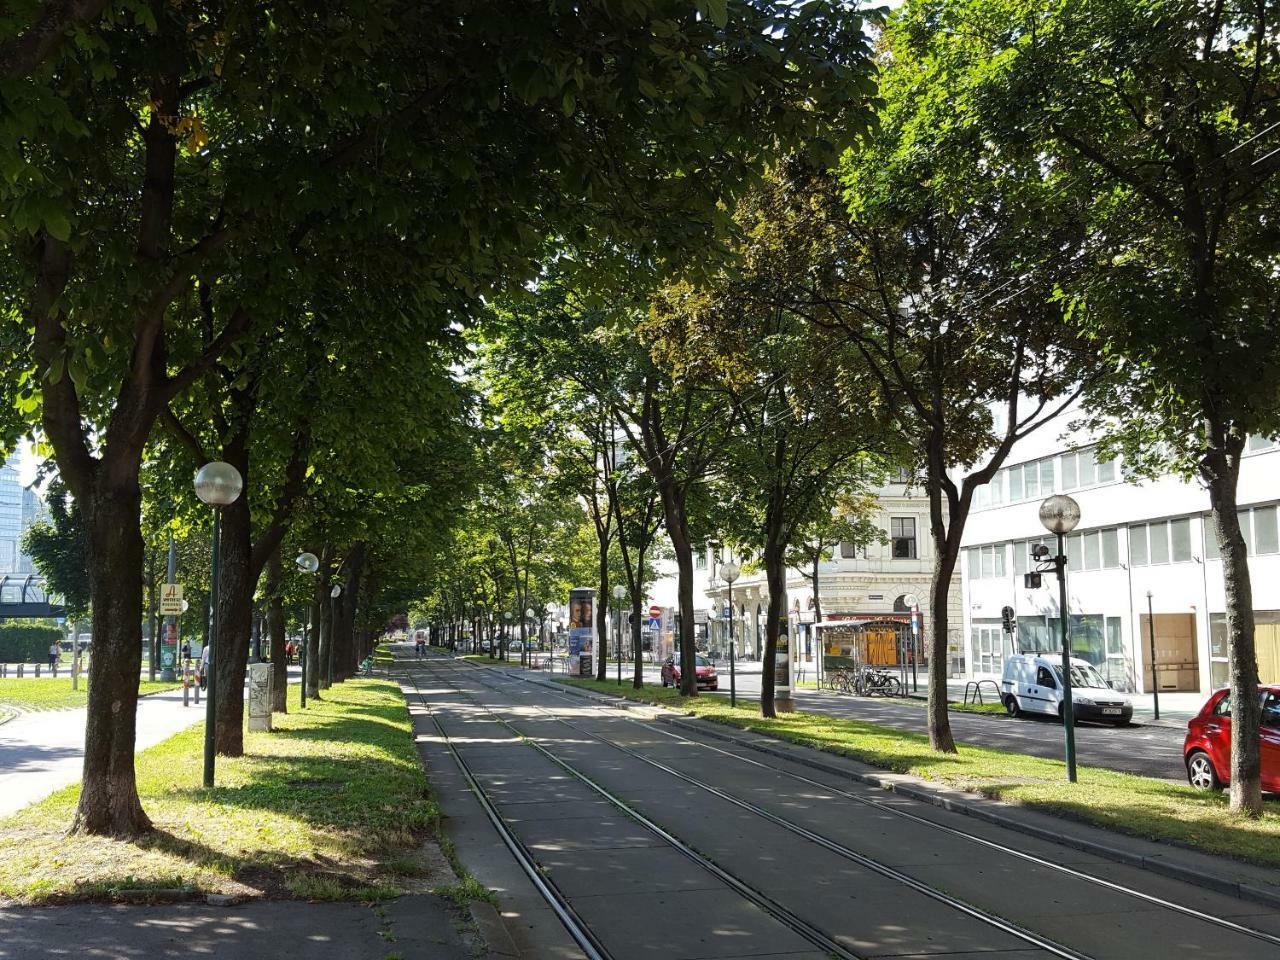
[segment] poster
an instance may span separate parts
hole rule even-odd
[[[595,633],[596,632],[594,610],[595,590],[591,588],[574,588],[570,594],[568,632],[568,658],[567,671],[570,676],[594,676]]]
[[[780,620],[774,669],[775,695],[778,699],[787,700],[791,698],[790,665],[790,618],[785,613]]]

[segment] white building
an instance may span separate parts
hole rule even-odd
[[[1080,434],[1057,435],[1046,429],[1024,440],[976,503],[965,532],[962,564],[965,597],[964,622],[971,676],[998,677],[1004,657],[1017,645],[1023,650],[1060,650],[1057,578],[1047,573],[1039,590],[1023,587],[1033,543],[1053,545],[1037,517],[1038,504],[1050,493],[1069,493],[1080,505],[1082,521],[1068,540],[1068,607],[1073,652],[1094,662],[1113,683],[1126,690],[1148,692],[1152,689],[1148,595],[1154,618],[1158,689],[1205,692],[1228,683],[1223,580],[1206,492],[1201,485],[1169,476],[1146,482],[1127,480],[1121,463],[1098,461],[1090,437]],[[1280,681],[1280,534],[1277,527],[1277,503],[1280,499],[1280,445],[1257,437],[1250,440],[1241,470],[1239,492],[1240,514],[1249,548],[1256,617],[1259,668],[1263,681]],[[1004,606],[1014,608],[1017,636],[1007,638],[1000,625]]]
[[[827,653],[847,653],[855,637],[878,637],[882,648],[911,649],[902,642],[910,637],[912,612],[903,599],[914,594],[919,601],[920,629],[927,632],[931,620],[930,593],[933,559],[926,498],[903,479],[880,488],[877,523],[889,542],[865,544],[841,543],[834,551],[833,560],[819,564],[818,591]],[[694,602],[699,644],[722,651],[727,649],[727,624],[725,617],[729,591],[719,572],[716,550],[705,545],[695,553]],[[769,593],[763,569],[744,573],[733,586],[734,633],[740,653],[759,657],[763,648]],[[788,570],[788,601],[794,626],[795,648],[802,663],[812,661],[817,652],[812,582],[799,570]],[[951,671],[958,675],[964,671],[965,636],[959,576],[953,584],[949,607]],[[663,575],[650,589],[651,602],[659,606],[677,605],[677,579],[673,562],[661,566]]]

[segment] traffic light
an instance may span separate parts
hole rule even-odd
[[[1015,612],[1013,608],[1005,605],[1002,609],[1002,622],[1004,631],[1011,634],[1016,631]]]
[[[1042,585],[1042,575],[1037,572],[1024,574],[1024,588],[1029,589],[1039,589]]]

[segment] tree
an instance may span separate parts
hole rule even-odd
[[[698,15],[677,0],[637,5],[494,2],[479,10],[464,0],[430,5],[384,0],[352,10],[322,3],[134,5],[128,15],[98,22],[91,43],[63,46],[47,87],[18,72],[6,78],[6,103],[21,106],[3,146],[0,215],[5,281],[22,296],[21,315],[33,342],[18,400],[33,410],[87,522],[95,640],[82,794],[73,827],[91,833],[133,837],[151,826],[137,798],[133,768],[142,546],[138,529],[141,457],[157,419],[218,361],[288,309],[292,273],[398,241],[426,303],[457,288],[473,293],[528,278],[551,237],[604,235],[624,242],[639,238],[661,260],[714,233],[722,192],[750,178],[777,141],[829,149],[849,115],[859,116],[866,41],[860,20],[837,3],[715,2]],[[191,293],[210,284],[224,324],[209,336]],[[27,6],[24,20],[6,24],[5,41],[37,34],[50,7]],[[402,342],[416,341],[421,313],[382,313],[379,322],[402,325]]]
[[[784,168],[768,220],[780,269],[804,282],[761,288],[761,298],[847,340],[907,443],[924,476],[933,545],[928,717],[931,746],[940,751],[955,752],[947,711],[948,598],[974,493],[1002,466],[1014,444],[1051,421],[1074,400],[1090,372],[1071,325],[1051,298],[1063,271],[1040,268],[1079,237],[1078,227],[1051,202],[1055,185],[1042,180],[1033,157],[1002,152],[978,131],[955,123],[947,63],[913,47],[909,23],[897,18],[887,30],[881,125],[865,146],[843,161],[839,182],[799,161]]]
[[[46,580],[47,593],[61,595],[68,620],[83,620],[88,616],[90,605],[90,587],[86,559],[87,538],[83,519],[77,505],[61,482],[55,477],[47,487],[45,497],[49,513],[48,517],[31,525],[23,536],[22,550],[31,556],[34,566]]]
[[[809,324],[804,316],[776,305],[795,297],[786,291],[806,281],[779,269],[769,234],[771,193],[768,186],[740,204],[738,217],[745,240],[737,261],[703,288],[680,286],[667,290],[646,327],[663,361],[681,381],[698,383],[722,397],[727,429],[716,438],[724,461],[713,489],[717,499],[731,506],[728,534],[735,540],[758,549],[769,588],[760,701],[762,716],[774,717],[778,649],[791,661],[787,591],[787,557],[804,527],[831,513],[831,499],[838,493],[861,494],[882,470],[877,459],[893,450],[894,439],[867,373],[843,353],[849,349]],[[845,404],[846,394],[861,398],[856,413]]]
[[[1080,273],[1065,295],[1074,319],[1113,373],[1086,397],[1113,449],[1121,449],[1134,473],[1173,471],[1200,478],[1208,490],[1222,558],[1233,708],[1230,807],[1257,816],[1262,810],[1259,746],[1260,711],[1248,550],[1236,515],[1239,462],[1248,436],[1280,432],[1280,347],[1274,266],[1280,243],[1273,221],[1280,190],[1280,158],[1272,132],[1280,121],[1280,54],[1270,5],[1227,0],[1204,5],[1185,0],[1112,1],[1086,5],[944,4],[913,17],[918,28],[928,19],[941,34],[947,24],[980,16],[993,28],[938,43],[975,83],[972,109],[986,116],[995,137],[1033,149],[1085,208],[1088,244],[1079,251]],[[991,58],[1002,59],[1001,71],[986,73]]]
[[[844,542],[863,547],[873,542],[883,542],[886,538],[884,531],[871,520],[877,508],[877,500],[873,495],[852,493],[842,490],[831,490],[824,503],[815,504],[815,514],[811,520],[801,524],[787,555],[787,565],[797,570],[811,583],[815,624],[822,620],[820,567],[822,563],[832,560],[834,549]]]

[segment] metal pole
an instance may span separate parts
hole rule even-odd
[[[148,624],[150,634],[148,675],[150,682],[155,682],[157,678],[156,666],[159,655],[158,617],[156,606],[155,563],[154,550],[147,548],[148,560],[147,564],[148,584],[150,592],[150,614]]]
[[[331,594],[331,600],[330,621],[328,635],[327,681],[327,687],[332,687],[333,681],[334,655],[334,648],[336,636],[336,597]]]
[[[617,609],[615,604],[614,617],[615,647],[617,658],[617,685],[621,687],[622,679],[622,642],[620,609]]]
[[[176,580],[176,547],[171,531],[169,539],[166,574],[166,582],[173,584]],[[166,682],[173,682],[176,678],[174,667],[178,659],[177,643],[173,643],[170,664],[162,664],[162,670],[161,679]],[[167,641],[171,634],[176,641],[176,625],[177,619],[175,615],[168,615],[164,621],[164,634]]]
[[[220,573],[220,511],[215,507],[213,528],[211,594],[212,620],[208,645],[209,655],[206,696],[206,725],[204,743],[203,785],[206,789],[214,787],[215,766],[216,690],[216,673],[215,656],[219,625]]]
[[[1067,561],[1064,535],[1058,532],[1057,539],[1058,555],[1055,559],[1060,589],[1060,617],[1062,644],[1062,674],[1063,690],[1062,717],[1064,726],[1065,752],[1068,781],[1074,783],[1077,779],[1074,728],[1074,717],[1070,668],[1070,644],[1068,622],[1068,608],[1066,574]]]
[[[912,681],[912,693],[918,692],[918,676],[917,669],[919,650],[919,605],[915,604],[913,608],[911,630],[911,659]]]
[[[70,622],[72,637],[72,650],[73,654],[72,673],[72,690],[78,690],[78,683],[81,666],[80,659],[80,650],[78,638],[78,627],[76,622],[73,618]]]
[[[729,644],[730,680],[731,708],[736,708],[736,678],[733,621],[734,610],[732,596],[732,581],[728,582],[729,620]]]
[[[302,622],[302,636],[299,648],[301,670],[300,709],[305,709],[307,704],[307,649],[309,645],[309,604],[304,603]]]
[[[1154,630],[1154,618],[1152,604],[1152,593],[1148,590],[1149,635],[1151,662],[1153,706],[1154,719],[1159,721],[1160,717],[1158,695],[1157,665],[1156,652],[1156,640]]]

